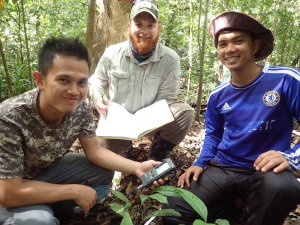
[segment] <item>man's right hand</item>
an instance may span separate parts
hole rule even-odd
[[[74,199],[75,201],[81,209],[85,212],[87,212],[96,204],[97,198],[98,197],[95,190],[92,188],[88,186],[82,185],[78,185],[77,193],[77,197]]]
[[[193,181],[197,181],[200,175],[203,171],[203,168],[202,168],[198,166],[192,166],[186,170],[184,174],[181,175],[178,181],[177,187],[178,185],[181,188],[183,188],[186,183],[187,188],[188,187],[190,187],[190,178],[193,174]]]
[[[110,106],[110,101],[104,96],[103,96],[97,101],[96,106],[97,111],[101,114],[106,114],[108,109],[109,104]]]
[[[7,208],[23,206],[27,205],[44,204],[67,200],[73,200],[81,207],[83,211],[88,212],[96,203],[97,195],[95,190],[89,186],[78,184],[56,184],[48,183],[40,181],[32,180],[25,180],[21,177],[14,178],[0,179],[0,204]]]

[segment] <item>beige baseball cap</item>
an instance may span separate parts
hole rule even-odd
[[[139,14],[142,12],[146,12],[152,15],[155,20],[158,21],[158,19],[159,11],[155,0],[136,0],[131,10],[131,19],[133,19]]]

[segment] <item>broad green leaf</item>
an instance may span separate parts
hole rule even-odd
[[[161,203],[169,204],[168,203],[166,196],[163,195],[159,193],[155,193],[157,194],[153,194],[149,196],[151,198],[160,202]]]
[[[117,203],[111,203],[113,204],[109,204],[109,205],[113,211],[114,211],[118,214],[120,214],[123,218],[126,212],[127,214],[128,212],[128,208],[127,208],[123,205],[121,205]]]
[[[118,191],[112,190],[112,193],[118,197],[120,199],[126,203],[126,206],[128,204],[130,208],[131,204],[128,198],[122,193]]]
[[[141,201],[141,205],[145,204],[143,203],[150,197],[147,195],[142,195],[141,193],[140,197]]]
[[[198,219],[194,221],[193,224],[194,225],[207,225],[207,223]]]
[[[178,197],[182,197],[181,196],[177,191],[177,188],[172,186],[162,186],[158,188],[153,191],[156,192],[166,196]]]
[[[123,218],[120,225],[133,225],[133,223],[128,212],[127,212]]]
[[[178,217],[182,215],[178,212],[172,209],[163,209],[161,210],[155,211],[149,215],[147,216],[146,216],[145,220],[146,220],[154,216],[176,216]]]
[[[189,191],[183,189],[177,188],[178,193],[181,193],[181,195],[185,200],[185,201],[189,203],[196,212],[202,217],[204,221],[207,221],[207,208],[201,199],[199,199],[196,195]]]
[[[195,195],[189,191],[183,189],[170,186],[163,186],[153,190],[163,195],[175,197],[183,197],[192,207],[204,220],[205,221],[207,221],[207,208],[201,199],[200,199]]]
[[[215,222],[216,225],[230,225],[230,224],[227,220],[223,219],[217,219]]]

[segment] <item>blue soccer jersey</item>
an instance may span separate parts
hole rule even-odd
[[[290,163],[294,169],[300,169],[300,142],[291,148],[291,138],[293,126],[293,120],[295,117],[299,123],[300,119],[300,73],[295,68],[271,66],[266,64],[258,77],[248,85],[241,87],[235,86],[228,82],[223,83],[213,90],[209,98],[205,119],[206,134],[201,152],[194,164],[203,168],[210,159],[214,159],[222,164],[242,167],[253,168],[254,162],[260,154],[270,150],[275,150],[281,152]]]

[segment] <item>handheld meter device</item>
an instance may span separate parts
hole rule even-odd
[[[143,187],[147,187],[151,185],[154,181],[164,177],[170,173],[170,172],[174,171],[176,167],[175,166],[170,158],[168,158],[160,164],[156,166],[150,170],[145,173],[141,176],[142,184]]]

